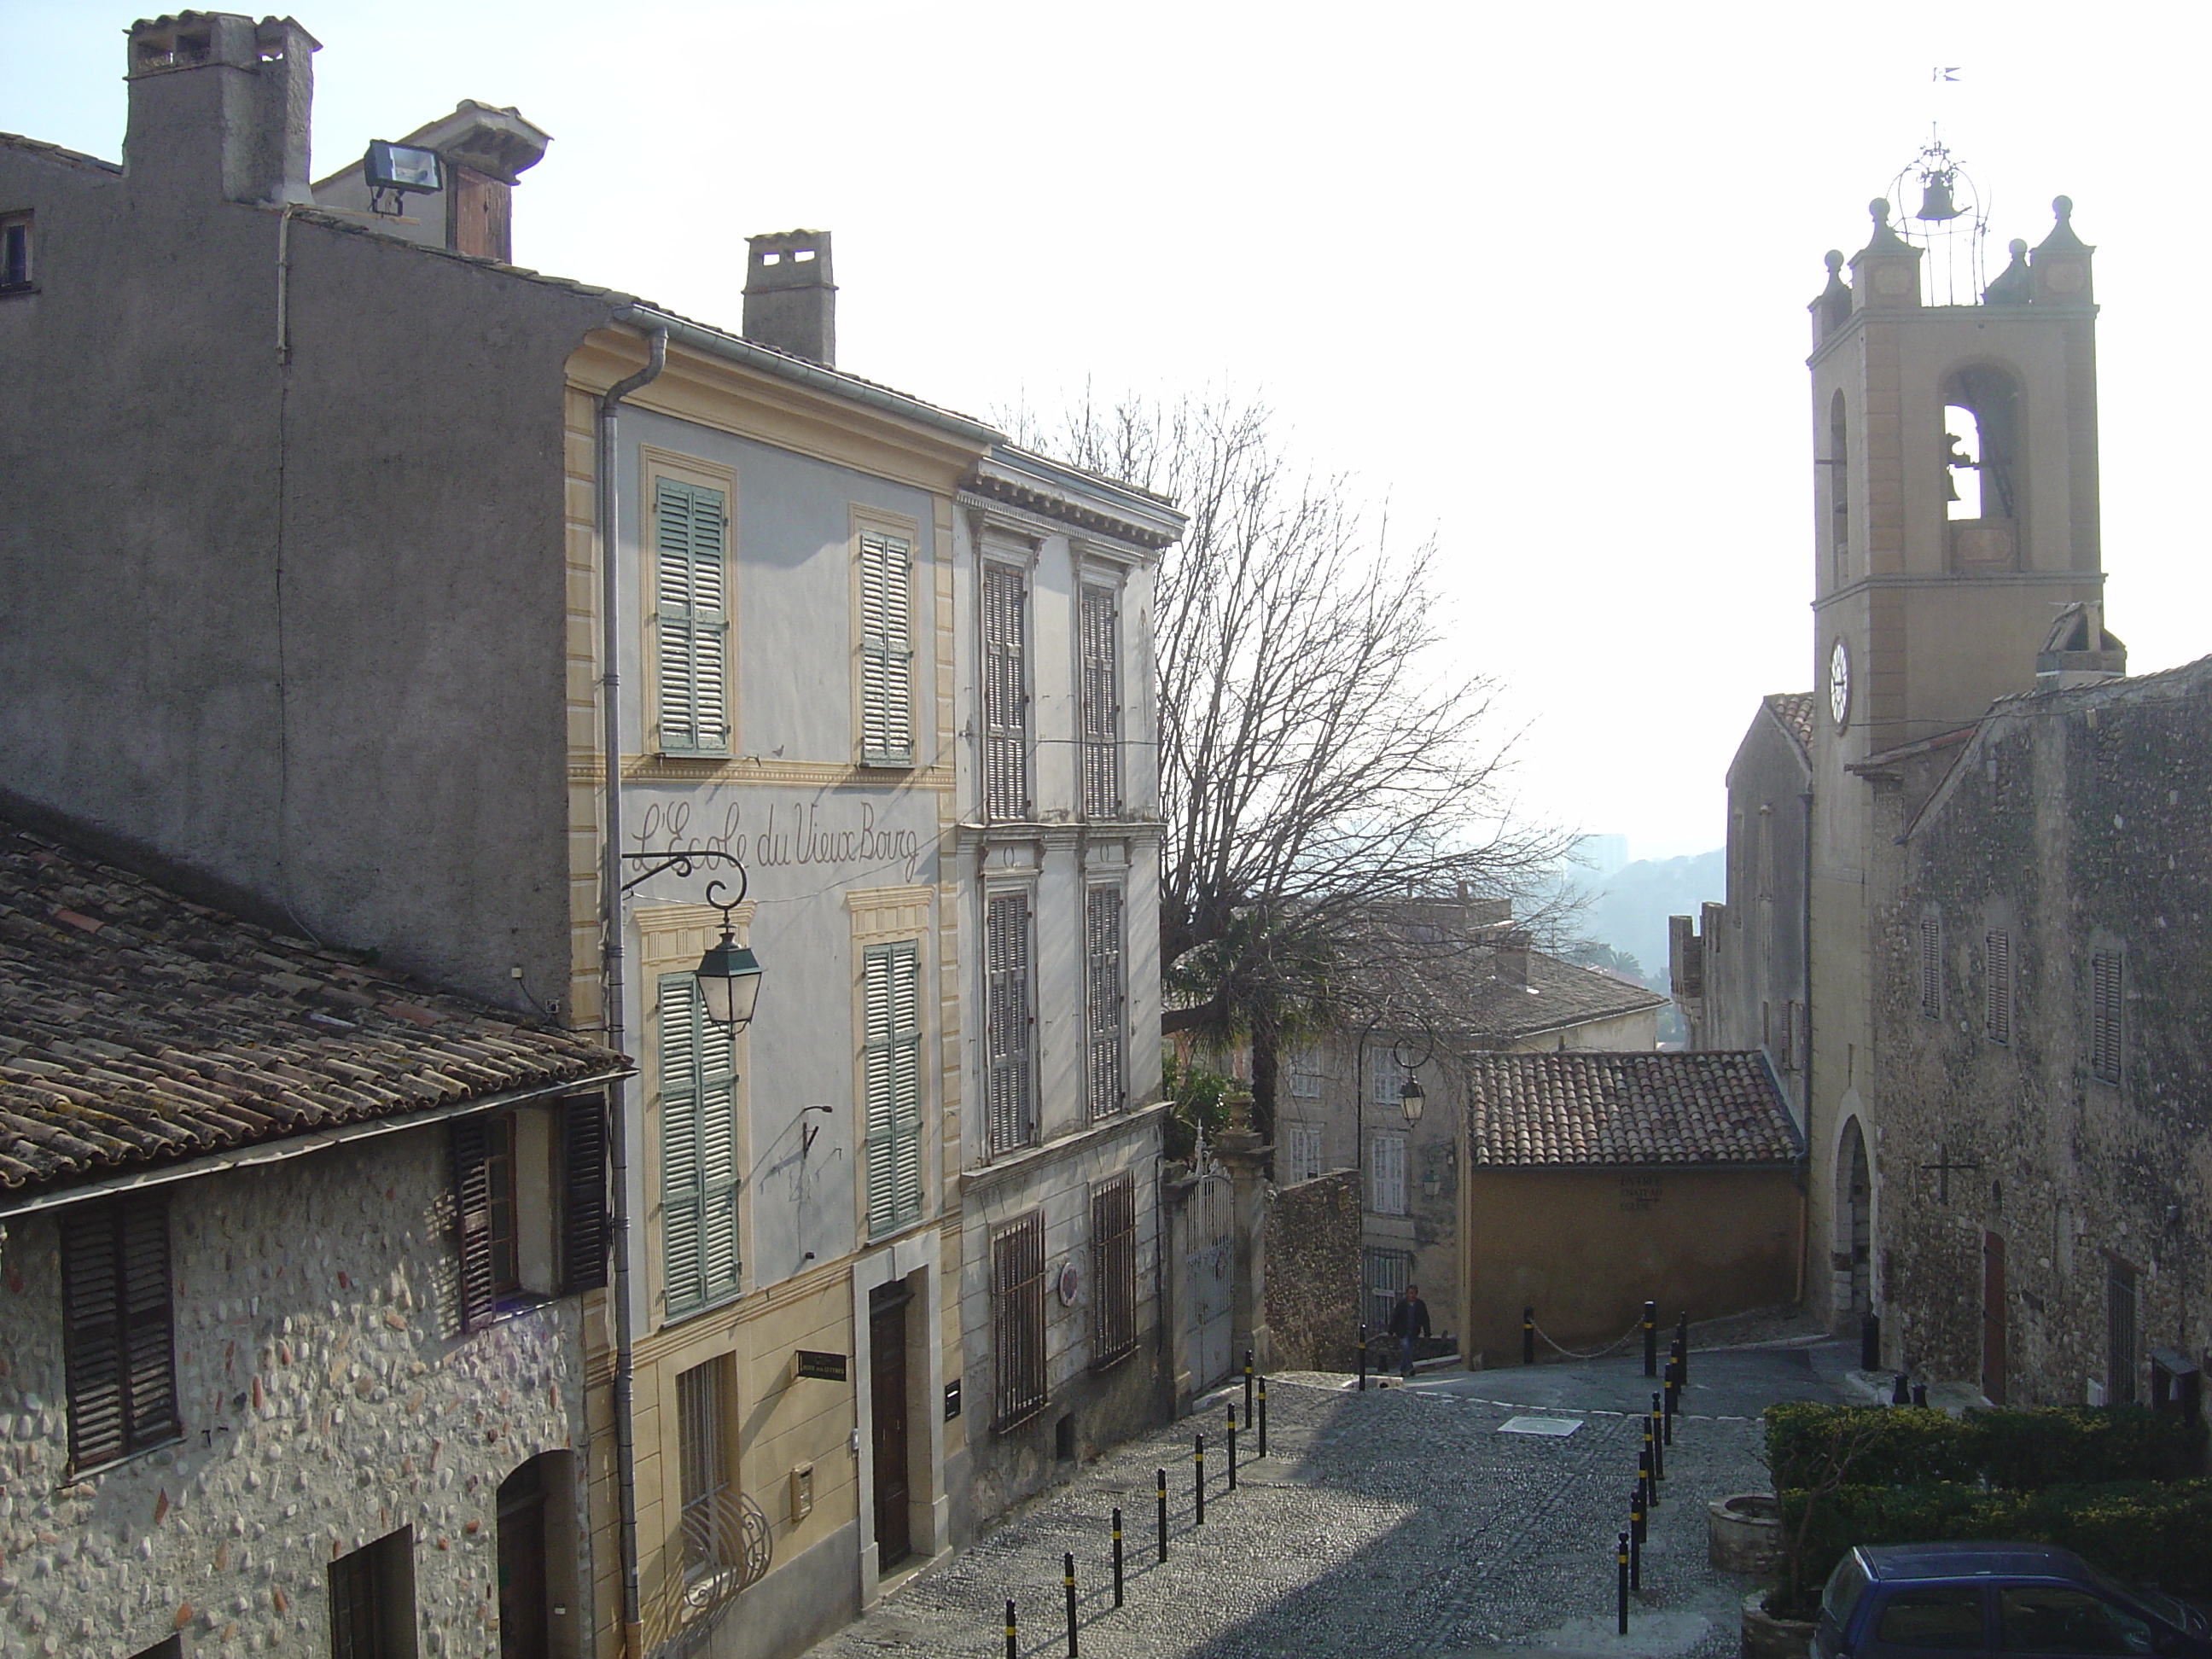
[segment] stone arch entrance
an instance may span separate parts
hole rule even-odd
[[[1870,1164],[1860,1121],[1855,1114],[1846,1119],[1839,1141],[1836,1163],[1835,1239],[1832,1264],[1835,1278],[1834,1304],[1839,1316],[1856,1316],[1872,1311],[1872,1186]]]

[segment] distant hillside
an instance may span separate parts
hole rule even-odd
[[[1725,899],[1724,851],[1716,850],[1666,860],[1632,861],[1590,885],[1595,896],[1575,931],[1635,958],[1649,981],[1665,988],[1668,957],[1668,917],[1677,914],[1696,916],[1702,902]]]

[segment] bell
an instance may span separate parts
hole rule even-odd
[[[1948,173],[1939,172],[1929,175],[1923,180],[1923,199],[1915,216],[1919,221],[1929,222],[1945,222],[1959,217],[1961,210],[1954,202],[1951,191],[1951,180]]]

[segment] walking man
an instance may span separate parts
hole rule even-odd
[[[1387,1329],[1390,1334],[1400,1340],[1401,1380],[1411,1380],[1416,1337],[1431,1334],[1429,1312],[1414,1284],[1407,1283],[1390,1310]]]

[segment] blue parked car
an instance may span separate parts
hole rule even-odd
[[[1826,1586],[1813,1643],[1814,1659],[1928,1659],[1928,1656],[2037,1656],[2039,1659],[2212,1659],[2212,1623],[2203,1613],[2161,1593],[2127,1587],[2061,1547],[2029,1544],[1940,1542],[1856,1547],[1840,1562]]]

